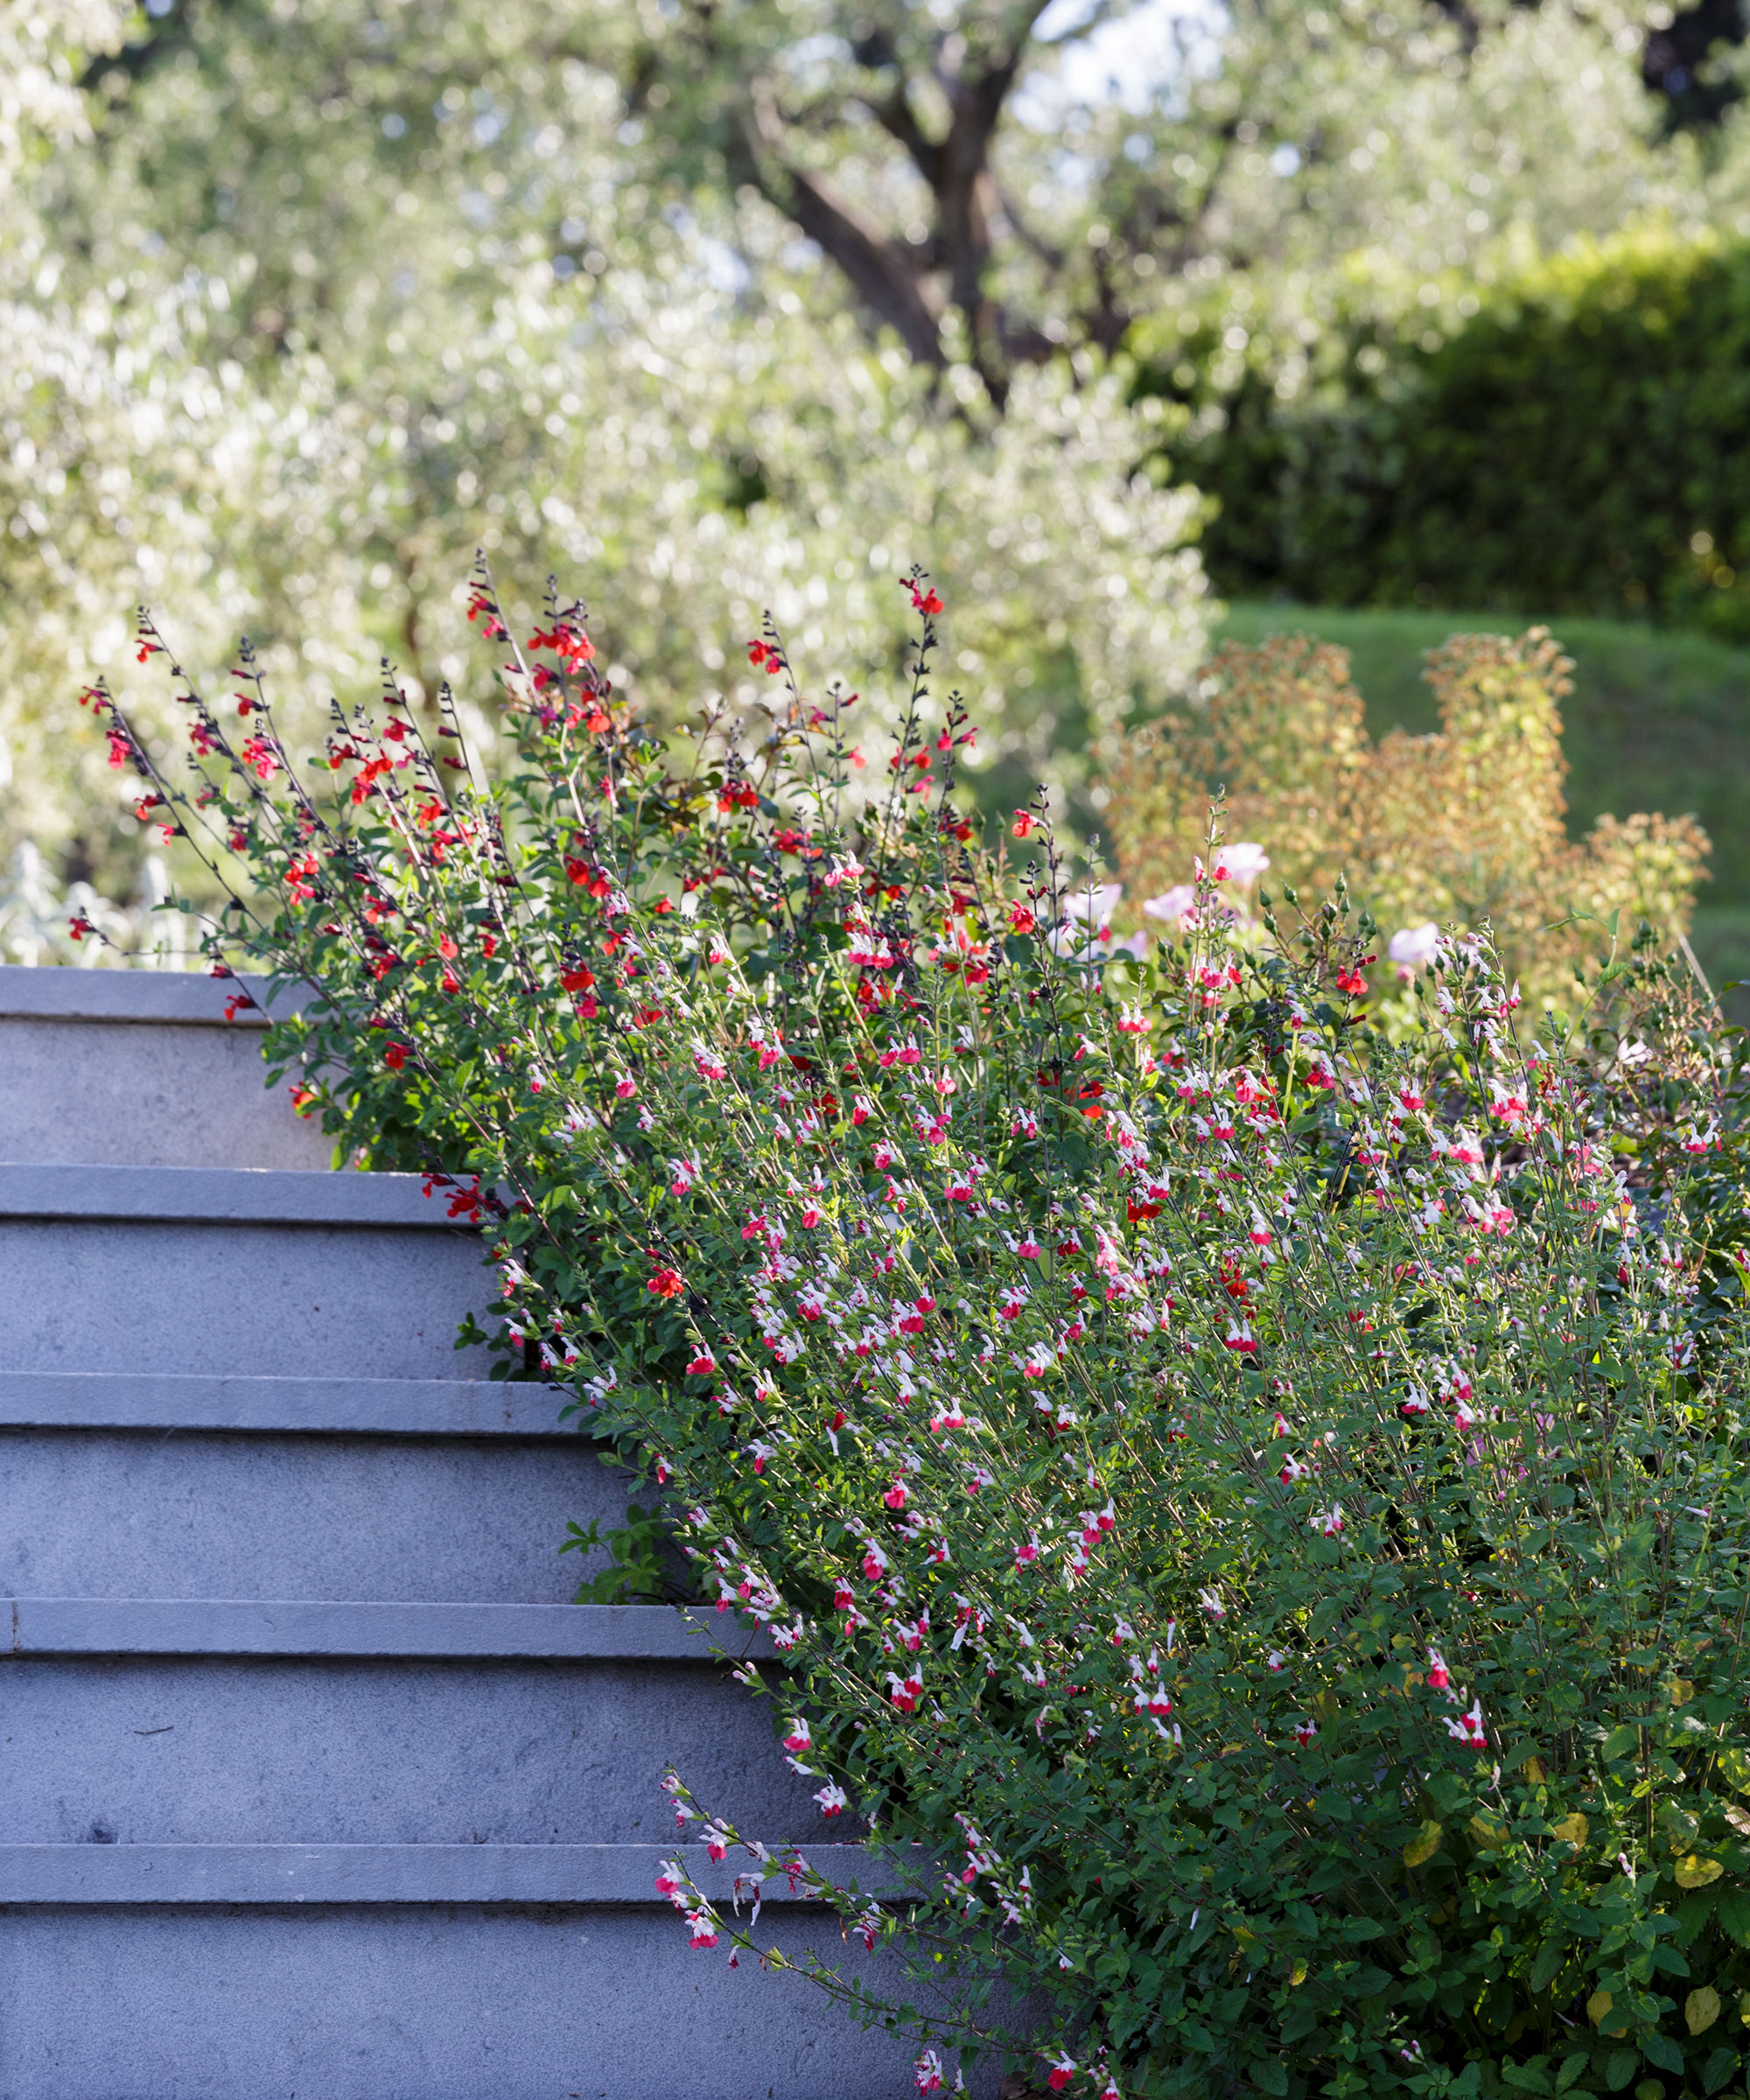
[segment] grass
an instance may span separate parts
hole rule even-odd
[[[1750,651],[1695,634],[1592,619],[1567,619],[1548,623],[1575,663],[1574,691],[1563,705],[1571,833],[1583,834],[1600,814],[1647,810],[1696,816],[1713,842],[1710,880],[1701,891],[1691,942],[1712,984],[1750,979]],[[1423,653],[1456,632],[1517,633],[1525,622],[1491,614],[1354,611],[1240,602],[1232,606],[1216,639],[1255,642],[1273,633],[1300,632],[1346,647],[1375,736],[1398,726],[1418,734],[1438,727],[1431,696],[1421,678]],[[1750,997],[1740,990],[1729,1002],[1736,1018],[1750,1018]]]

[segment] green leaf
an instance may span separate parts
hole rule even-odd
[[[1681,2076],[1684,2068],[1684,2051],[1675,2040],[1655,2031],[1642,2035],[1641,2041],[1642,2053],[1647,2061],[1656,2068],[1676,2076]]]
[[[1251,2067],[1251,2082],[1262,2090],[1273,2096],[1286,2096],[1288,2090],[1288,2076],[1284,2066],[1276,2057],[1264,2057],[1256,2061]]]
[[[1625,2090],[1639,2068],[1641,2060],[1639,2052],[1633,2048],[1618,2048],[1610,2052],[1604,2062],[1603,2075],[1606,2089],[1614,2092]]]
[[[1530,1979],[1532,1992],[1540,1992],[1546,1988],[1559,1971],[1565,1959],[1568,1943],[1564,1936],[1558,1934],[1548,1937],[1540,1948],[1534,1961]]]
[[[1704,2061],[1701,2074],[1704,2089],[1709,2095],[1718,2090],[1734,2075],[1740,2062],[1739,2052],[1728,2047],[1719,2047],[1712,2051]]]
[[[1601,1754],[1606,1761],[1613,1761],[1636,1752],[1640,1742],[1640,1730],[1635,1724],[1624,1723],[1614,1729],[1606,1735],[1601,1746]]]
[[[1558,2069],[1556,2080],[1556,2090],[1559,2094],[1566,2091],[1587,2066],[1589,2059],[1585,2053],[1575,2053],[1564,2058]]]
[[[1721,1750],[1716,1760],[1717,1768],[1728,1784],[1739,1791],[1750,1792],[1750,1757],[1741,1749],[1733,1747]]]
[[[1741,1945],[1750,1946],[1750,1892],[1740,1889],[1732,1889],[1719,1894],[1715,1900],[1714,1912],[1722,1928],[1731,1938]]]

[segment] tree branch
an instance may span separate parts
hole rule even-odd
[[[891,242],[822,177],[795,165],[784,155],[775,112],[761,112],[756,104],[752,122],[739,129],[744,177],[775,207],[792,219],[839,269],[861,302],[878,323],[893,327],[915,360],[936,368],[945,362],[937,318],[925,300],[916,270],[909,257]]]

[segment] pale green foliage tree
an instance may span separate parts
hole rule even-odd
[[[600,627],[620,672],[659,717],[691,704],[707,682],[749,682],[738,649],[772,606],[807,660],[831,631],[836,653],[809,669],[862,687],[879,749],[904,633],[900,570],[922,558],[953,599],[958,668],[1029,771],[1089,710],[1111,714],[1181,683],[1200,648],[1202,592],[1189,497],[1158,489],[1139,467],[1150,438],[1114,380],[1085,363],[1021,373],[999,404],[969,364],[928,368],[873,344],[830,298],[800,297],[770,214],[750,231],[709,206],[664,212],[616,129],[618,89],[601,69],[556,50],[536,18],[392,10],[393,41],[368,6],[334,4],[240,25],[215,12],[195,41],[130,83],[116,66],[101,154],[60,162],[44,201],[90,243],[88,272],[120,326],[175,310],[181,355],[173,461],[217,563],[203,587],[138,555],[109,614],[55,657],[140,699],[120,615],[150,595],[196,662],[224,647],[215,613],[251,626],[295,732],[312,738],[328,695],[372,682],[380,648],[417,688],[458,675],[472,639],[460,609],[476,544],[522,578],[546,571],[611,606]],[[47,842],[65,839],[93,789],[56,804],[40,782],[27,819]],[[14,718],[53,719],[33,690]]]
[[[846,677],[878,717],[898,657],[901,566],[920,558],[942,577],[956,671],[994,733],[982,756],[1064,769],[1135,706],[1150,712],[1185,682],[1205,618],[1191,501],[1138,473],[1155,438],[1105,360],[1137,317],[1219,299],[1242,346],[1256,316],[1294,328],[1333,283],[1411,299],[1428,270],[1442,300],[1502,242],[1549,242],[1647,207],[1702,211],[1730,186],[1733,147],[1704,182],[1689,146],[1662,144],[1635,75],[1639,22],[1579,4],[1471,6],[1471,28],[1416,0],[1306,9],[1285,0],[1235,0],[1216,36],[1107,90],[1100,72],[1135,10],[1096,5],[1054,35],[1036,0],[967,0],[923,10],[892,0],[757,0],[708,10],[688,0],[508,0],[491,10],[422,0],[178,0],[152,24],[69,11],[42,53],[63,123],[76,115],[54,37],[84,45],[90,137],[19,158],[0,375],[0,608],[8,658],[0,729],[17,765],[0,830],[129,888],[136,830],[99,738],[69,766],[76,690],[100,671],[161,732],[129,651],[131,605],[149,598],[204,672],[245,626],[260,642],[292,733],[312,738],[328,697],[371,682],[380,651],[427,691],[467,660],[459,588],[478,543],[520,578],[549,570],[603,608],[601,637],[654,712],[674,715],[711,683],[747,683],[734,652],[767,605],[786,622],[810,678]]]

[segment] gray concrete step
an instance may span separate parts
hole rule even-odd
[[[714,1865],[703,1846],[648,1844],[401,1844],[372,1843],[304,1845],[241,1844],[78,1845],[0,1844],[0,1907],[77,1902],[107,1906],[153,1902],[182,1905],[489,1903],[635,1905],[648,1901],[661,1866],[679,1858],[703,1894],[732,1910],[738,1894],[747,1905],[757,1883],[762,1907],[801,1908],[803,1900],[781,1868],[792,1853],[774,1849],[773,1862],[764,1866],[741,1852]],[[802,1860],[842,1886],[877,1894],[891,1887],[873,1880],[859,1845],[830,1844],[800,1849]]]
[[[170,1223],[0,1214],[0,1363],[7,1371],[451,1380],[487,1368],[483,1349],[459,1355],[454,1344],[460,1319],[471,1310],[484,1316],[494,1292],[472,1236],[418,1227],[189,1220]]]
[[[601,1558],[560,1552],[570,1522],[623,1522],[629,1477],[606,1466],[581,1438],[452,1438],[60,1427],[0,1430],[0,1594],[73,1597],[372,1599],[558,1606],[568,1603]]]
[[[730,1619],[569,1604],[584,1565],[558,1552],[568,1520],[619,1522],[628,1486],[559,1415],[562,1394],[486,1378],[486,1352],[452,1347],[466,1312],[488,1326],[496,1288],[477,1242],[413,1177],[326,1172],[327,1145],[261,1086],[257,1022],[223,1022],[226,986],[137,974],[0,970],[0,2100],[898,2100],[912,2090],[908,2045],[859,2033],[808,1985],[693,1950],[653,1886],[677,1835],[658,1782],[669,1765],[743,1827],[854,1878],[857,1848],[810,1843],[833,1833],[715,1647],[744,1640]],[[839,1928],[768,1882],[760,1940],[844,1958]]]
[[[13,1656],[0,1667],[0,1843],[137,1844],[670,1842],[676,1833],[660,1781],[678,1754],[701,1797],[767,1841],[808,1841],[823,1830],[817,1809],[775,1753],[768,1711],[754,1707],[702,1646],[699,1662],[569,1662],[477,1656],[448,1660],[326,1656]]]
[[[283,1905],[46,1903],[0,1911],[0,2100],[904,2100],[914,2092],[906,2044],[859,2031],[802,1978],[691,1951],[672,1915],[648,1906],[540,1900],[426,1904],[294,1901]],[[834,1923],[779,1908],[761,1916],[760,1941],[843,1961],[846,1952]],[[80,1848],[108,1863],[129,1848]]]
[[[39,1427],[382,1435],[396,1438],[560,1438],[575,1444],[579,1433],[574,1421],[561,1418],[570,1396],[535,1382],[466,1379],[392,1379],[159,1374],[149,1371],[0,1372],[0,1430]]]
[[[264,1014],[243,1009],[230,1024],[223,1018],[234,986],[201,975],[0,967],[0,1160],[318,1169],[329,1166],[333,1142],[294,1112],[284,1085],[269,1094],[260,1051]]]

